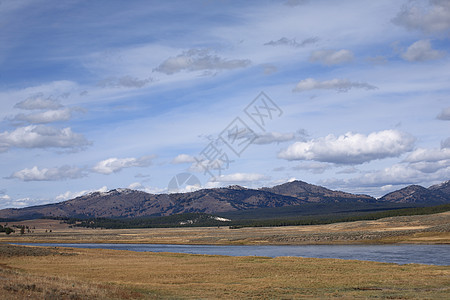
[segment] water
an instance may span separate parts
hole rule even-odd
[[[269,246],[263,245],[233,246],[201,245],[183,245],[161,244],[62,244],[52,243],[30,244],[21,244],[22,245],[49,246],[62,247],[87,248],[95,248],[119,250],[127,250],[141,252],[169,252],[195,254],[222,255],[235,256],[265,256],[269,257],[288,256],[319,258],[327,258],[350,259],[383,262],[402,264],[415,263],[437,265],[450,265],[450,245],[419,245],[413,244],[391,245],[280,245],[282,246],[274,245]]]

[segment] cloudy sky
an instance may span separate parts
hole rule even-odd
[[[62,201],[91,191],[130,188],[156,193],[167,192],[172,177],[184,172],[193,174],[204,188],[236,184],[251,187],[272,186],[295,178],[330,188],[378,196],[410,184],[431,185],[450,179],[450,1],[320,1],[286,0],[230,1],[224,0],[164,1],[0,0],[0,208],[25,206]],[[193,181],[180,176],[180,189],[191,189]]]

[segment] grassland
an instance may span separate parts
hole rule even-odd
[[[339,298],[444,299],[450,295],[450,266],[404,265],[371,262],[285,257],[274,258],[260,257],[237,257],[160,253],[143,253],[126,251],[83,249],[50,249],[51,253],[43,255],[19,255],[12,257],[0,254],[0,293],[3,299],[43,298],[52,299],[139,299],[143,298],[152,299],[166,298],[171,299],[239,299]]]
[[[0,242],[27,242],[90,243],[160,243],[183,244],[272,244],[276,245],[287,244],[344,244],[367,243],[450,243],[450,212],[438,213],[440,214],[395,217],[385,218],[377,220],[349,222],[322,225],[300,226],[266,227],[231,229],[227,226],[219,227],[129,229],[101,229],[71,228],[67,225],[56,220],[33,220],[7,224],[10,226],[15,225],[24,225],[32,228],[33,233],[20,234],[18,229],[13,235],[0,234]]]
[[[160,253],[143,253],[113,250],[23,247],[6,245],[7,242],[128,243],[228,244],[305,244],[368,243],[450,243],[450,212],[431,215],[395,217],[369,221],[362,221],[310,226],[297,226],[231,229],[227,227],[130,229],[110,230],[74,228],[55,220],[30,220],[7,225],[24,225],[32,228],[33,233],[0,235],[0,298],[7,299],[211,299],[223,298],[232,299],[352,298],[421,299],[448,299],[450,295],[450,266],[407,265],[345,260],[290,257],[269,258],[265,257],[237,257]]]

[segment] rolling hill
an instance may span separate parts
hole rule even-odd
[[[450,202],[450,181],[427,188],[413,185],[388,194],[379,199],[366,195],[360,195],[331,190],[326,188],[301,181],[293,181],[269,188],[251,189],[238,186],[232,186],[224,188],[204,189],[188,193],[160,194],[150,194],[145,192],[127,189],[116,189],[106,192],[96,192],[58,203],[15,209],[6,209],[0,210],[0,218],[9,219],[27,219],[45,217],[94,217],[111,218],[120,217],[124,218],[150,216],[166,216],[183,213],[199,212],[212,214],[268,209],[301,210],[302,206],[320,205],[327,206],[339,204],[354,205],[361,209],[382,204],[411,204],[423,206],[442,204]]]

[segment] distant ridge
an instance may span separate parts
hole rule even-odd
[[[24,219],[46,217],[102,217],[106,218],[119,217],[165,216],[182,213],[202,212],[210,214],[264,208],[274,208],[315,204],[348,203],[370,204],[377,203],[404,203],[419,204],[426,206],[450,203],[450,180],[427,188],[415,184],[390,193],[378,199],[365,195],[361,195],[331,190],[321,186],[309,184],[302,181],[293,181],[269,188],[250,189],[239,186],[232,186],[224,188],[204,189],[188,193],[162,194],[154,194],[128,189],[116,189],[106,192],[96,192],[58,203],[15,209],[6,209],[0,210],[0,218],[11,219]]]
[[[447,181],[440,184],[431,186],[428,189],[418,185],[411,185],[404,188],[387,194],[379,199],[380,201],[384,201],[396,203],[411,203],[436,204],[441,204],[449,202],[450,192],[450,181]]]

